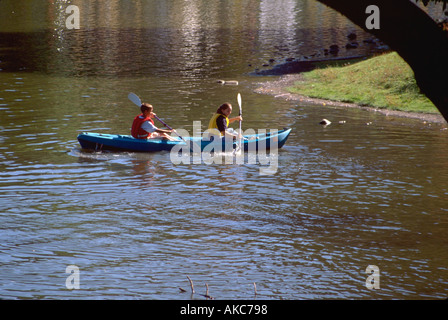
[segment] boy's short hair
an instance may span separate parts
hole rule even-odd
[[[146,103],[142,103],[141,107],[140,108],[142,113],[149,110],[151,113],[153,110],[153,106],[150,104]]]

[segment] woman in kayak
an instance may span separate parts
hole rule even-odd
[[[157,128],[154,124],[154,122],[152,119],[155,115],[153,112],[153,106],[144,102],[141,106],[141,114],[135,117],[132,125],[131,132],[132,136],[137,139],[149,139],[160,138],[173,141],[178,140],[168,135],[170,133],[174,130],[165,130]]]
[[[208,131],[213,135],[224,137],[231,137],[235,139],[240,136],[236,133],[232,133],[227,130],[230,123],[237,121],[241,121],[243,120],[241,116],[239,116],[232,118],[228,118],[232,111],[232,107],[230,103],[224,103],[218,108],[216,112],[210,120],[209,122]]]

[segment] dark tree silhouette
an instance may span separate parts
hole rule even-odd
[[[414,72],[417,84],[423,93],[433,102],[445,119],[448,121],[448,37],[447,32],[443,31],[431,17],[409,0],[317,0],[334,9],[368,32],[385,42],[407,62]],[[376,5],[380,11],[379,19],[380,25],[379,29],[367,29],[366,20],[371,14],[366,12],[366,8],[370,5]]]

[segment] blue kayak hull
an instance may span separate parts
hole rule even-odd
[[[136,139],[129,135],[105,134],[100,133],[82,132],[77,138],[80,144],[83,149],[119,151],[144,152],[170,151],[173,147],[178,146],[176,148],[187,147],[187,145],[183,140],[173,141],[157,139]],[[285,129],[264,134],[244,135],[243,145],[245,151],[257,151],[260,149],[268,150],[277,145],[277,149],[283,147],[291,131],[290,127]],[[239,140],[231,141],[222,139],[221,141],[212,141],[195,137],[185,137],[189,148],[194,151],[204,151],[221,151],[223,152],[230,151],[238,147]]]

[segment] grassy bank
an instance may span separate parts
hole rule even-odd
[[[287,89],[290,93],[296,93],[311,97],[353,103],[381,108],[411,112],[438,113],[437,109],[427,97],[420,92],[415,80],[412,69],[407,64],[397,53],[393,52],[374,57],[366,60],[342,67],[328,67],[314,70],[310,72],[303,73],[303,81],[299,81]]]

